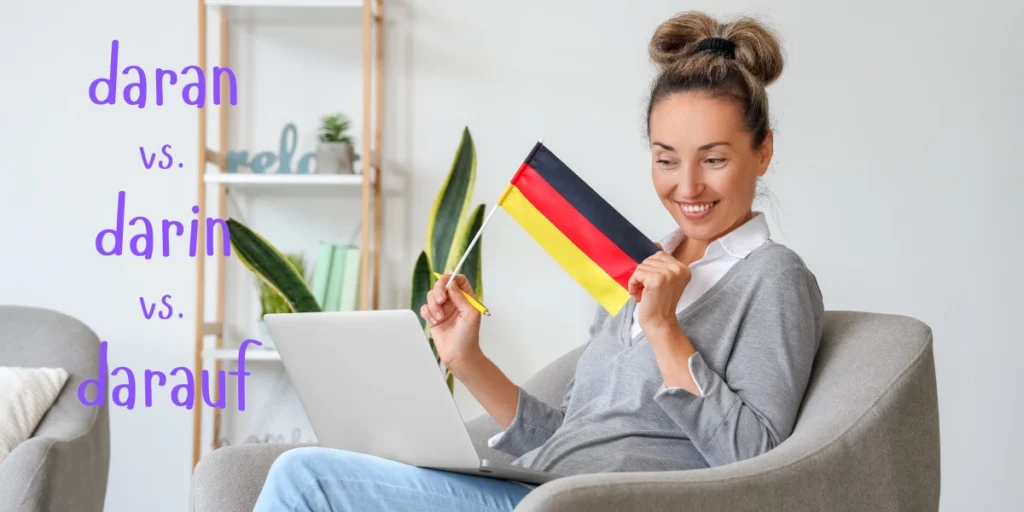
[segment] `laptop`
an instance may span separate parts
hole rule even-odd
[[[462,417],[450,392],[415,313],[410,310],[371,310],[363,311],[269,314],[263,317],[266,325],[321,446],[368,454],[415,466],[539,485],[563,475],[525,468],[498,461],[482,459],[474,447]]]

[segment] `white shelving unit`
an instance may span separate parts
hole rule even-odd
[[[197,196],[200,217],[226,219],[228,192],[258,195],[287,191],[338,193],[339,201],[360,201],[360,218],[361,252],[358,309],[376,309],[378,305],[381,215],[381,171],[384,17],[383,0],[198,0],[198,66],[208,73],[208,12],[215,10],[219,15],[219,28],[214,49],[219,50],[216,65],[224,67],[229,63],[229,21],[246,22],[271,21],[276,24],[305,26],[344,23],[349,27],[362,24],[362,124],[357,174],[280,174],[226,173],[226,156],[230,153],[228,104],[200,110],[198,126],[198,161],[204,163],[197,171]],[[209,362],[218,373],[224,364],[238,364],[238,347],[225,346],[225,337],[235,341],[239,333],[225,333],[225,303],[232,300],[225,291],[225,259],[224,255],[207,256],[205,251],[198,251],[196,258],[195,375],[199,375]],[[193,467],[203,453],[203,414],[212,415],[213,430],[212,449],[219,448],[221,433],[221,409],[198,406],[193,408]],[[270,362],[281,361],[276,350],[250,346],[246,352],[246,361]],[[208,111],[214,108],[219,116],[218,148],[211,148],[208,139]],[[216,192],[216,211],[207,211],[208,192]],[[198,245],[206,244],[205,223],[200,222]],[[208,257],[216,259],[216,270],[207,276],[206,263]],[[215,312],[212,319],[207,311],[208,294],[212,295]],[[326,87],[321,83],[309,83],[310,88]],[[220,247],[224,242],[218,238],[214,245]],[[214,293],[208,292],[215,279]],[[225,87],[226,82],[214,86]]]

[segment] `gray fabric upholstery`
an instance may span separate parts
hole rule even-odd
[[[573,476],[544,484],[530,494],[517,508],[518,512],[652,510],[735,511],[785,510],[790,511],[919,511],[938,510],[940,482],[939,424],[931,329],[914,318],[874,313],[830,311],[810,382],[794,432],[790,438],[766,454],[731,464],[700,470],[647,473],[611,473]],[[202,459],[193,476],[193,511],[250,511],[273,458],[293,445],[273,446],[240,446],[221,449]],[[523,385],[548,403],[558,404],[582,346],[556,360]],[[468,422],[474,442],[483,456],[509,461],[486,447],[486,439],[499,430],[496,424],[484,415]]]
[[[236,512],[251,512],[273,462],[284,451],[306,445],[277,443],[271,444],[252,443],[220,448],[204,456],[194,469],[190,494],[190,510],[199,511]]]
[[[27,367],[60,367],[69,372],[69,378],[54,404],[43,418],[30,439],[16,447],[0,466],[0,512],[21,512],[102,511],[105,500],[109,462],[109,413],[107,407],[84,407],[78,399],[78,386],[83,380],[97,377],[99,362],[99,337],[83,323],[66,315],[45,309],[17,306],[0,306],[0,366]]]

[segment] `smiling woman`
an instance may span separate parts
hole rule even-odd
[[[618,298],[619,308],[599,305],[561,401],[541,400],[510,380],[480,347],[480,314],[460,295],[473,289],[461,279],[454,290],[442,283],[426,293],[427,311],[441,316],[430,322],[431,335],[445,364],[503,430],[486,441],[489,448],[514,456],[513,465],[564,475],[685,470],[717,466],[755,457],[775,448],[792,434],[825,322],[822,298],[816,279],[795,252],[770,240],[764,216],[751,210],[757,179],[765,173],[773,152],[764,87],[780,75],[783,61],[777,41],[768,29],[747,17],[722,23],[703,13],[685,12],[666,21],[656,29],[649,50],[662,71],[653,86],[648,116],[653,179],[658,196],[678,226],[628,277],[629,297]],[[514,510],[533,487],[479,477],[428,470],[340,450],[306,448],[288,451],[272,465],[254,510],[391,510],[406,503],[416,503],[420,510]],[[523,328],[522,336],[536,336],[535,329]]]
[[[769,123],[769,109],[766,88],[782,74],[784,59],[776,35],[755,20],[743,18],[728,24],[720,24],[711,17],[695,13],[677,17],[662,24],[652,38],[649,53],[661,72],[653,85],[647,115],[652,154],[652,176],[658,196],[690,241],[679,245],[676,256],[688,263],[700,257],[710,242],[752,219],[751,205],[756,191],[757,179],[765,174],[773,154],[773,138]]]

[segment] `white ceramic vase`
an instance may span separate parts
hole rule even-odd
[[[354,150],[351,144],[347,142],[329,142],[319,141],[316,152],[317,174],[354,174]]]

